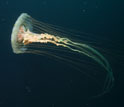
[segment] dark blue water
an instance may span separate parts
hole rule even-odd
[[[124,85],[123,81],[124,73],[123,61],[124,45],[123,37],[124,33],[124,2],[121,0],[85,0],[0,0],[0,32],[1,37],[0,42],[1,49],[0,54],[0,107],[113,107],[123,107],[124,105],[123,95]],[[68,29],[72,29],[76,30],[90,34],[96,35],[97,41],[102,44],[97,46],[100,48],[106,48],[112,54],[107,54],[108,59],[109,59],[112,66],[115,78],[115,84],[112,90],[108,93],[101,97],[95,99],[89,100],[84,99],[81,89],[73,86],[78,86],[79,81],[75,82],[80,77],[80,73],[75,73],[72,68],[63,63],[59,63],[54,60],[47,57],[33,55],[29,54],[25,54],[17,55],[12,52],[10,39],[13,26],[17,18],[20,14],[24,12],[29,14],[36,19],[44,22],[64,27]],[[107,38],[109,42],[104,41],[102,38]],[[74,78],[76,76],[73,83],[72,77]],[[86,87],[82,85],[81,87]]]

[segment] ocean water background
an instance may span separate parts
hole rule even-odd
[[[0,27],[1,35],[0,44],[1,48],[0,55],[0,59],[1,63],[0,68],[0,107],[111,107],[109,106],[118,107],[123,107],[124,105],[123,95],[124,85],[123,81],[124,81],[123,55],[124,51],[123,47],[124,45],[124,36],[123,38],[124,32],[124,2],[121,0],[117,1],[117,0],[60,0],[20,0],[22,1],[14,0],[0,0]],[[97,40],[98,42],[102,42],[102,47],[108,48],[112,54],[108,54],[113,70],[115,78],[115,84],[112,90],[107,94],[99,98],[94,99],[89,101],[83,99],[81,95],[79,89],[73,87],[74,92],[69,84],[70,75],[74,77],[80,74],[70,73],[74,70],[71,68],[67,68],[67,66],[62,63],[59,63],[46,57],[33,55],[29,54],[25,54],[17,55],[12,52],[10,39],[11,35],[12,28],[17,18],[21,13],[27,13],[36,19],[44,22],[56,25],[61,26],[68,29],[72,29],[90,34],[96,35],[96,39],[98,36],[103,39]],[[108,45],[103,40],[106,38],[113,44],[111,47],[107,47]],[[117,59],[114,58],[117,57]]]

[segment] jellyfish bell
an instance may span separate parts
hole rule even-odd
[[[11,41],[11,45],[14,53],[19,54],[20,53],[24,53],[26,50],[27,49],[26,46],[23,45],[22,40],[23,42],[23,37],[22,32],[23,34],[26,30],[27,31],[28,28],[31,32],[33,28],[32,29],[32,25],[31,21],[32,23],[30,16],[28,14],[24,13],[22,13],[18,18],[14,25],[13,30],[12,28]]]

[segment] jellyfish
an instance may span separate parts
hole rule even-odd
[[[102,91],[97,95],[99,96],[103,95],[106,93],[112,88],[114,80],[113,73],[109,63],[105,57],[98,51],[90,45],[89,45],[84,42],[84,43],[77,39],[72,39],[67,36],[64,31],[60,28],[56,26],[52,25],[36,20],[26,13],[22,13],[18,18],[14,25],[11,36],[11,43],[13,51],[16,54],[31,53],[41,55],[51,56],[57,59],[61,60],[66,61],[73,64],[78,65],[78,61],[80,61],[83,66],[83,60],[82,58],[82,62],[80,58],[78,59],[75,58],[75,59],[73,62],[74,56],[72,56],[73,53],[77,54],[80,56],[84,56],[89,58],[93,60],[103,68],[106,73],[106,75],[105,77]],[[62,56],[61,50],[62,51],[65,52]],[[61,33],[57,33],[57,31],[61,31]],[[65,55],[66,52],[68,53],[68,56]],[[57,53],[56,51],[60,51],[60,52]]]

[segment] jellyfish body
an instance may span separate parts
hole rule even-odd
[[[36,47],[41,45],[31,45],[35,43],[44,44],[52,44],[56,47],[62,47],[66,48],[71,51],[79,54],[84,55],[94,60],[95,61],[104,68],[107,74],[105,79],[103,91],[98,95],[102,95],[109,91],[112,88],[114,79],[111,67],[110,67],[109,63],[105,57],[99,52],[90,46],[84,43],[80,43],[80,42],[73,41],[67,37],[63,37],[60,35],[54,35],[54,31],[51,31],[50,26],[43,24],[45,23],[39,22],[37,21],[27,14],[26,13],[22,13],[17,20],[13,28],[13,29],[11,37],[11,41],[13,52],[17,54],[22,53],[29,53],[40,54],[44,54],[44,52],[35,50],[27,48],[32,46]],[[39,31],[40,29],[41,33],[32,32],[35,30]],[[50,34],[48,31],[53,32]],[[59,58],[61,57],[56,57]],[[41,47],[42,49],[42,46]]]

